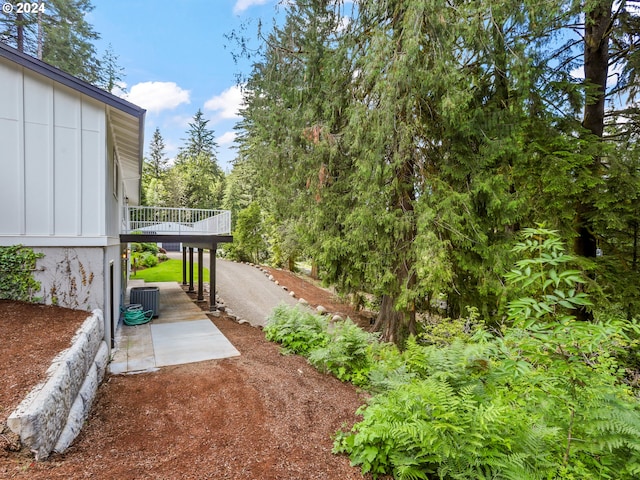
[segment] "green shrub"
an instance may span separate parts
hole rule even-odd
[[[405,360],[406,351],[401,353],[396,345],[389,343],[385,344],[375,343],[371,346],[370,353],[370,368],[368,374],[368,380],[367,389],[373,393],[381,393],[411,382],[416,376],[415,372],[411,371],[408,367]],[[411,343],[415,344],[415,338],[410,336],[407,345]]]
[[[376,477],[381,474],[392,473],[396,479],[425,479],[430,478],[457,479],[508,478],[523,480],[534,477],[529,474],[536,463],[548,463],[544,446],[553,440],[554,431],[541,424],[534,424],[524,411],[513,410],[511,402],[517,399],[515,394],[507,397],[489,395],[479,382],[470,382],[465,388],[455,389],[445,380],[432,376],[425,379],[416,380],[373,397],[368,406],[357,411],[365,418],[354,427],[354,433],[337,435],[334,452],[348,452],[354,464],[362,465],[363,473],[370,472]]]
[[[142,254],[142,257],[141,262],[143,266],[147,268],[151,268],[157,266],[159,262],[157,257],[154,253],[147,251]]]
[[[484,323],[481,319],[477,308],[473,307],[467,307],[468,312],[468,316],[456,319],[445,318],[439,321],[426,322],[420,324],[422,331],[419,336],[422,343],[443,346],[451,344],[455,339],[461,339],[468,342],[476,332],[484,328]]]
[[[362,386],[368,383],[368,374],[371,367],[371,357],[370,352],[371,346],[377,339],[373,334],[366,332],[349,319],[342,321],[336,322],[328,334],[328,341],[325,345],[311,351],[308,358],[310,363],[319,370],[325,373],[333,373],[339,380],[350,381],[355,384]]]
[[[327,332],[328,324],[327,320],[323,317],[297,307],[290,307],[282,303],[274,309],[267,319],[264,332],[267,339],[281,344],[285,353],[293,353],[308,356],[311,351],[325,345],[328,338]]]
[[[143,243],[142,246],[142,251],[151,253],[156,256],[159,252],[159,248],[157,244],[155,243]]]
[[[575,287],[584,281],[579,272],[567,268],[574,259],[565,253],[554,231],[527,228],[523,233],[524,239],[515,249],[525,256],[507,277],[510,286],[525,295],[509,304],[507,320],[511,325],[501,337],[479,329],[469,341],[459,338],[443,347],[410,341],[402,355],[403,365],[399,366],[397,355],[388,355],[386,372],[400,372],[398,381],[376,382],[385,388],[358,411],[364,417],[349,433],[338,432],[333,451],[348,453],[353,463],[375,476],[392,473],[397,479],[554,479],[573,480],[590,478],[633,479],[640,475],[640,403],[620,380],[622,373],[613,354],[626,345],[626,330],[634,326],[614,319],[591,323],[578,322],[572,314],[576,307],[589,305],[589,298]]]
[[[37,259],[41,258],[45,255],[36,253],[31,249],[17,244],[16,246],[0,247],[0,298],[4,299],[26,301],[33,301],[38,300],[33,296],[40,288],[40,283],[33,278],[33,271],[35,270]]]

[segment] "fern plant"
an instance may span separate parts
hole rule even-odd
[[[425,346],[411,340],[403,354],[404,382],[392,383],[358,412],[364,417],[350,432],[338,432],[334,446],[335,451],[348,453],[352,461],[375,476],[391,473],[398,479],[553,479],[574,480],[588,478],[632,479],[640,477],[640,407],[638,401],[620,380],[622,373],[613,354],[625,345],[627,324],[613,319],[594,323],[579,322],[572,314],[576,307],[589,305],[589,297],[577,288],[584,280],[578,271],[568,268],[572,261],[554,231],[529,228],[515,250],[525,256],[507,277],[512,287],[520,290],[521,297],[508,305],[510,326],[502,336],[494,336],[480,329],[467,344],[459,339],[444,347]]]
[[[368,374],[371,367],[371,346],[376,340],[376,336],[365,331],[350,320],[346,320],[335,323],[328,334],[328,341],[325,345],[310,352],[308,359],[311,364],[319,370],[327,373],[331,373],[343,381],[350,381],[356,385],[363,386],[368,383]]]
[[[326,345],[328,338],[327,332],[328,326],[327,320],[323,317],[297,307],[290,307],[284,304],[279,304],[271,313],[267,319],[264,329],[265,335],[267,339],[281,344],[283,348],[283,353],[293,353],[308,356],[311,351]]]

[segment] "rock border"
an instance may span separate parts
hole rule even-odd
[[[69,447],[80,431],[88,415],[99,385],[104,378],[109,358],[109,350],[104,338],[104,322],[102,310],[94,310],[75,333],[70,347],[55,357],[46,373],[46,380],[34,387],[7,419],[7,426],[20,437],[21,444],[34,452],[36,461],[46,459],[52,451],[62,453]]]

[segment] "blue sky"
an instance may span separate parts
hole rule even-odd
[[[202,109],[219,144],[218,159],[220,166],[229,172],[236,152],[232,149],[234,136],[233,128],[238,119],[237,112],[241,102],[241,94],[236,82],[237,72],[249,74],[250,64],[235,65],[231,53],[232,45],[223,37],[248,20],[255,29],[259,18],[268,26],[278,11],[276,0],[93,0],[94,9],[86,18],[102,37],[96,44],[100,58],[110,42],[125,73],[126,94],[114,92],[147,110],[145,133],[145,154],[154,129],[158,126],[165,141],[167,157],[173,158],[182,144],[188,124],[198,109]]]

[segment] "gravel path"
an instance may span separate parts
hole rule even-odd
[[[282,302],[292,305],[297,305],[297,300],[293,298],[284,290],[273,282],[269,281],[266,275],[257,268],[245,264],[232,262],[221,259],[217,259],[216,279],[218,295],[232,313],[240,319],[248,320],[254,326],[265,324],[266,318],[273,308]]]
[[[254,326],[264,326],[267,317],[273,308],[282,302],[292,305],[298,304],[297,299],[293,298],[281,287],[270,281],[264,273],[255,267],[218,258],[216,265],[216,283],[218,295],[230,312],[240,319],[246,320]],[[182,253],[170,252],[168,257],[182,260]],[[208,267],[209,263],[209,255],[206,251],[203,256],[204,265]],[[194,263],[197,263],[197,254],[194,254]]]

